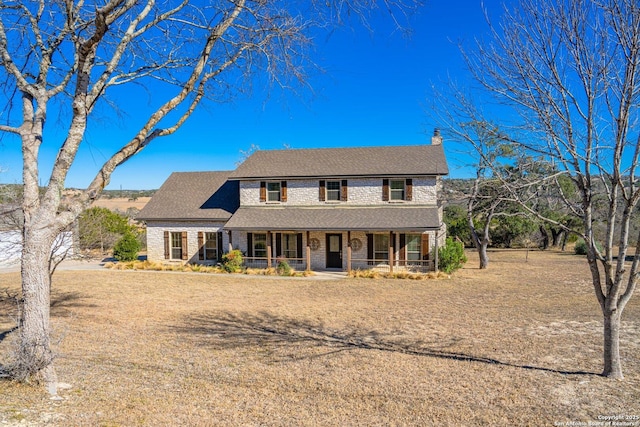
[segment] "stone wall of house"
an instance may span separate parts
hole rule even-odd
[[[187,245],[188,259],[186,262],[193,263],[199,262],[198,257],[199,246],[198,245],[198,232],[216,232],[221,231],[224,223],[220,222],[164,222],[148,221],[147,226],[147,256],[148,260],[156,262],[166,262],[164,255],[164,232],[187,232]],[[222,231],[223,244],[223,252],[228,252],[228,233]],[[170,260],[177,262],[184,262],[183,260]]]
[[[412,179],[412,201],[394,202],[382,201],[383,178],[353,178],[347,180],[347,188],[348,200],[344,202],[319,200],[319,179],[308,180],[310,179],[287,180],[287,202],[282,204],[293,206],[319,206],[331,204],[366,205],[386,205],[390,203],[401,203],[427,205],[437,205],[437,193],[440,179],[430,176],[428,177],[416,177]],[[260,202],[260,181],[240,181],[240,206],[263,206],[266,202]]]

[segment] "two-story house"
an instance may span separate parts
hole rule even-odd
[[[378,267],[393,269],[406,268],[428,270],[434,269],[435,248],[443,243],[446,233],[438,197],[441,177],[448,172],[440,135],[436,131],[431,145],[255,151],[233,172],[173,173],[138,216],[147,222],[148,256],[151,260],[172,260],[192,262],[216,262],[223,253],[231,249],[240,249],[245,255],[245,264],[256,267],[275,266],[278,259],[284,259],[298,270],[349,269]]]

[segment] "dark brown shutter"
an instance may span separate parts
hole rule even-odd
[[[297,252],[296,257],[299,258],[303,258],[303,237],[302,233],[298,233],[297,236]]]
[[[187,236],[187,232],[182,232],[181,239],[182,237],[182,260],[187,260],[188,258],[188,253]]]
[[[276,233],[276,257],[278,257],[282,256],[282,233]]]
[[[325,180],[320,180],[319,183],[319,201],[325,201],[326,197],[326,191]]]
[[[424,232],[421,236],[421,251],[422,259],[424,260],[428,260],[429,258],[429,234],[425,233]]]
[[[412,180],[411,178],[407,178],[406,181],[406,200],[408,201],[412,201],[412,192],[413,194],[412,187]]]
[[[341,201],[347,202],[348,198],[347,180],[342,180],[341,187]]]
[[[406,234],[402,233],[400,233],[399,238],[399,256],[400,266],[405,265],[406,257]]]
[[[217,236],[217,261],[221,261],[222,260],[223,248],[223,233],[218,231]]]
[[[261,181],[260,184],[260,190],[259,201],[262,202],[266,202],[266,183],[265,181]]]
[[[169,231],[164,231],[164,259],[169,259],[170,257],[170,236]]]
[[[281,181],[281,202],[286,202],[287,200],[287,181]]]
[[[198,252],[199,256],[199,260],[204,260],[205,258],[205,252],[204,237],[204,233],[200,231],[198,233],[198,248],[199,248]]]
[[[373,265],[374,251],[374,243],[373,234],[367,234],[367,259],[371,261],[369,261],[369,265]]]
[[[389,201],[389,179],[383,179],[382,198],[383,201]]]
[[[253,257],[253,234],[251,233],[247,233],[247,254],[249,258]]]

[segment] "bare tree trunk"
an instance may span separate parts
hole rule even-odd
[[[471,237],[479,256],[479,269],[487,269],[489,264],[489,259],[487,251],[489,240],[486,236],[484,238],[480,238],[479,234],[473,225],[473,221],[470,221]]]
[[[552,227],[550,228],[552,237],[551,242],[552,240],[551,246],[556,247],[560,246],[561,240],[566,233],[562,230],[554,229],[556,228]],[[563,249],[564,251],[564,246]]]
[[[541,247],[542,251],[548,249],[549,245],[549,234],[544,224],[542,224],[538,227],[542,237]]]
[[[489,259],[487,251],[488,244],[481,242],[479,247],[478,250],[480,262],[479,267],[481,269],[487,269],[489,264]]]
[[[614,311],[605,310],[603,311],[604,319],[604,365],[603,376],[615,379],[623,379],[622,368],[619,349],[619,338],[621,315],[618,310]]]
[[[49,268],[50,253],[53,240],[53,232],[49,229],[26,223],[24,227],[23,252],[21,269],[22,275],[22,289],[24,302],[20,330],[21,343],[17,361],[20,370],[19,375],[26,379],[32,378],[38,381],[43,381],[50,394],[55,395],[57,391],[57,377],[52,363],[54,356],[51,348],[50,333],[50,302],[51,280]]]

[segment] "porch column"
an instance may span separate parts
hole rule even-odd
[[[310,238],[310,232],[306,230],[306,271],[311,271],[311,257]]]
[[[390,273],[393,273],[394,263],[394,240],[394,234],[391,230],[390,232],[389,241],[389,246],[388,250],[389,256],[389,263]]]
[[[266,250],[267,254],[267,267],[270,268],[272,267],[272,233],[269,231],[267,231],[266,242],[267,246]]]
[[[351,235],[350,231],[347,231],[347,272],[349,273],[351,272],[352,256]]]
[[[438,230],[436,230],[435,233],[435,239],[434,258],[434,269],[436,273],[439,271],[438,263],[439,263],[438,255],[439,243],[438,238],[439,238],[438,234]]]
[[[228,250],[230,253],[233,249],[232,238],[232,231],[230,230],[228,230],[229,243],[228,244]]]

